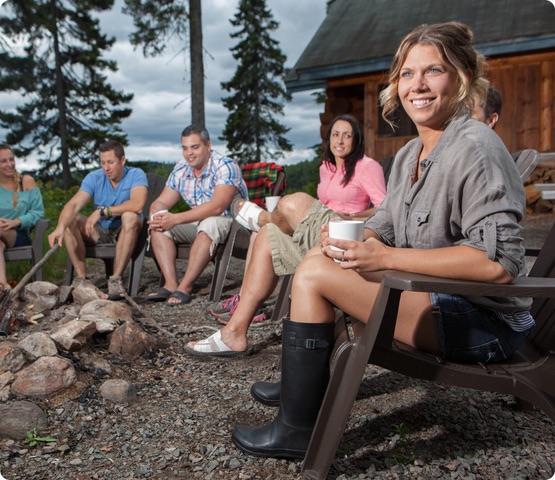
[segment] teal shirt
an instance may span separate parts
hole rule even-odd
[[[22,191],[17,193],[18,199],[16,210],[13,207],[13,191],[4,188],[0,186],[0,218],[13,219],[19,218],[21,224],[20,229],[28,231],[35,226],[38,221],[44,217],[44,209],[42,197],[39,188],[34,188],[30,190]]]

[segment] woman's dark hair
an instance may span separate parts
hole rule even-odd
[[[364,148],[364,139],[361,126],[358,120],[353,116],[344,114],[336,116],[332,121],[329,127],[326,135],[325,144],[322,161],[326,163],[329,169],[331,168],[330,164],[337,167],[334,154],[332,152],[330,146],[330,140],[332,131],[334,126],[337,121],[343,121],[348,122],[351,126],[353,134],[352,141],[352,150],[344,159],[345,176],[341,182],[341,185],[345,186],[349,183],[353,176],[357,162],[362,159],[365,153]]]

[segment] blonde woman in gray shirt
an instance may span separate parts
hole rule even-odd
[[[328,381],[328,366],[334,338],[334,306],[363,322],[367,320],[380,287],[374,272],[390,269],[450,278],[505,284],[524,272],[524,251],[519,223],[525,212],[525,198],[520,178],[512,158],[497,135],[484,124],[470,118],[475,95],[485,98],[487,83],[483,77],[484,59],[472,46],[472,33],[465,24],[449,23],[419,26],[404,38],[394,58],[389,75],[389,85],[380,96],[386,120],[394,112],[398,100],[418,129],[419,136],[402,148],[396,156],[385,200],[366,224],[364,243],[322,237],[322,247],[308,253],[295,274],[292,292],[291,319],[283,322],[282,372],[279,413],[272,422],[260,428],[238,427],[233,431],[232,440],[242,450],[253,455],[303,458]],[[497,362],[511,356],[524,341],[535,323],[529,312],[530,299],[498,299],[412,292],[403,292],[394,338],[417,348],[459,362]],[[344,249],[343,253],[331,250],[331,245]]]

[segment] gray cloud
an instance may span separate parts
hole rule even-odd
[[[122,0],[117,0],[113,12],[100,15],[101,30],[106,34],[116,37],[117,41],[106,56],[117,61],[119,70],[108,75],[109,81],[115,88],[135,95],[131,105],[134,113],[122,123],[123,130],[128,133],[130,146],[125,151],[131,160],[152,160],[174,162],[180,158],[179,139],[180,132],[190,121],[190,71],[188,51],[175,39],[162,57],[145,58],[140,49],[135,49],[130,45],[128,37],[133,28],[131,19],[121,13]],[[238,3],[227,0],[203,0],[203,38],[205,51],[205,108],[207,123],[215,149],[223,153],[225,148],[219,137],[228,114],[220,99],[228,94],[220,88],[220,83],[230,79],[237,66],[229,49],[238,42],[228,35],[234,30],[229,21],[235,14]],[[268,0],[267,4],[280,27],[272,33],[287,57],[286,67],[292,67],[325,17],[325,0]],[[319,141],[319,115],[324,107],[315,104],[309,92],[293,94],[293,100],[284,107],[285,115],[279,120],[290,129],[287,137],[293,143],[295,151],[280,163],[290,163],[312,157],[312,152],[306,150]],[[15,101],[0,93],[0,108],[13,108]]]

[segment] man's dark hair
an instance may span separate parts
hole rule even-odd
[[[487,98],[484,107],[485,118],[489,118],[493,113],[497,113],[500,117],[502,108],[502,96],[499,90],[493,87],[489,87],[487,93]]]
[[[13,150],[12,146],[6,143],[0,143],[0,150],[10,150],[13,154]]]
[[[99,146],[99,152],[105,152],[114,151],[115,156],[120,160],[125,156],[124,149],[123,145],[119,142],[114,140],[110,140],[103,143]]]
[[[202,142],[206,145],[210,141],[210,137],[208,132],[206,128],[194,125],[190,125],[184,129],[180,137],[187,137],[195,134],[199,135]]]

